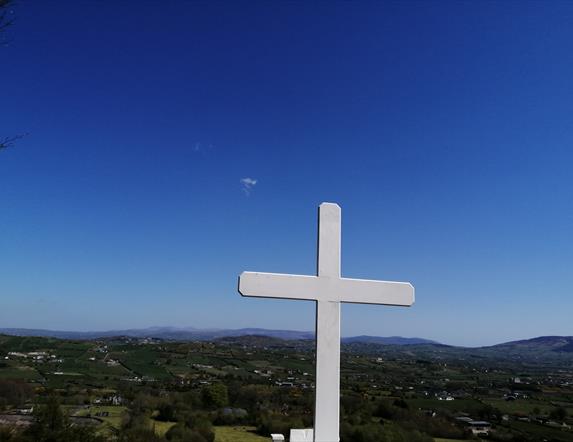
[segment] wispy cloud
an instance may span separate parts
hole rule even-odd
[[[212,150],[214,148],[213,144],[207,144],[199,142],[195,142],[191,149],[194,153],[199,154],[205,154]]]
[[[249,177],[245,177],[240,180],[241,185],[242,189],[246,196],[249,196],[254,187],[257,183],[257,179],[254,179]]]

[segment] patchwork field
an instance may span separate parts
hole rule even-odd
[[[112,441],[120,431],[130,431],[130,420],[162,437],[178,422],[177,432],[215,434],[217,442],[264,442],[271,432],[288,433],[290,428],[304,428],[312,425],[314,382],[313,346],[311,341],[283,341],[275,338],[253,337],[226,339],[219,342],[171,342],[143,339],[119,338],[91,341],[69,341],[46,338],[0,336],[0,403],[7,423],[18,421],[21,410],[39,406],[50,396],[58,396],[64,413],[99,425],[97,432]],[[474,351],[430,344],[402,346],[352,343],[341,348],[341,401],[343,441],[396,439],[417,442],[454,442],[470,439],[470,426],[463,420],[487,421],[491,432],[508,441],[547,438],[557,442],[573,442],[573,355],[545,353],[543,358],[489,349]],[[29,414],[20,421],[28,422],[34,418]]]

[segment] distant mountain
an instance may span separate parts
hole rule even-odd
[[[295,348],[308,350],[313,349],[315,344],[313,340],[306,339],[286,340],[280,338],[265,336],[267,335],[244,335],[240,336],[228,336],[215,339],[214,342],[220,344],[241,345],[250,347],[281,348],[281,349],[288,348]]]
[[[61,331],[38,329],[8,328],[0,328],[0,333],[3,334],[19,336],[28,336],[51,337],[63,339],[88,340],[121,336],[139,338],[152,338],[181,341],[205,341],[212,340],[224,337],[247,336],[259,335],[288,340],[314,339],[314,333],[303,331],[277,330],[271,330],[256,328],[232,329],[197,329],[190,327],[183,328],[169,327],[151,327],[143,329],[132,329],[90,332]]]
[[[363,335],[361,336],[342,338],[342,343],[346,344],[355,343],[379,344],[384,345],[408,345],[431,344],[438,344],[438,342],[426,339],[420,338],[408,338],[397,336],[385,337],[369,336]]]
[[[39,329],[9,328],[0,328],[0,334],[20,336],[28,336],[51,337],[63,339],[88,340],[123,336],[138,338],[152,338],[179,341],[207,341],[224,338],[262,336],[290,341],[301,340],[314,340],[314,333],[306,331],[276,330],[257,328],[229,329],[198,329],[190,327],[183,328],[171,327],[151,327],[142,329],[132,329],[91,332],[59,331]],[[437,344],[435,341],[419,338],[406,338],[397,336],[389,337],[363,336],[342,338],[342,343],[347,344],[358,343],[388,345]]]
[[[315,344],[307,342],[314,339],[314,333],[307,331],[277,330],[258,328],[226,329],[199,329],[191,327],[148,327],[150,328],[86,332],[17,328],[0,328],[0,334],[29,337],[49,337],[62,339],[81,340],[103,339],[116,337],[151,338],[173,341],[211,341],[220,340],[224,342],[268,346],[278,345],[277,341],[292,341],[286,345],[298,347]],[[544,336],[508,342],[486,347],[468,348],[444,345],[432,340],[414,337],[410,338],[397,336],[383,337],[362,335],[342,338],[342,343],[348,348],[377,351],[387,348],[390,352],[392,347],[409,346],[419,352],[472,355],[472,357],[523,357],[532,358],[573,356],[573,336]]]
[[[555,352],[573,353],[573,336],[543,336],[529,339],[513,341],[500,344],[485,348],[508,351],[521,352],[537,352],[537,353],[550,351]]]

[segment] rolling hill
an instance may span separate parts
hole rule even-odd
[[[518,352],[564,352],[566,353],[573,352],[573,336],[542,336],[529,339],[513,341],[495,345],[487,348],[491,349]]]
[[[24,336],[52,337],[61,339],[88,340],[121,336],[139,338],[152,338],[176,341],[207,341],[224,338],[247,336],[263,336],[291,341],[314,339],[314,332],[285,330],[276,330],[257,328],[227,329],[198,329],[190,327],[183,328],[169,327],[152,327],[141,329],[132,329],[89,332],[61,331],[38,329],[14,328],[0,328],[0,334]],[[419,338],[406,338],[397,336],[387,337],[367,336],[343,337],[341,343],[362,343],[388,345],[436,344],[435,341]]]

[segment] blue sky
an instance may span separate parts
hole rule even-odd
[[[422,336],[453,344],[480,345],[546,334],[573,334],[570,318],[573,310],[573,2],[183,2],[41,2],[22,1],[15,7],[9,45],[2,47],[0,135],[27,134],[15,147],[0,152],[0,327],[94,330],[163,325],[207,327],[260,327],[310,330],[314,324],[313,303],[240,298],[236,290],[237,276],[243,270],[311,274],[315,271],[316,209],[321,201],[337,201],[343,209],[343,276],[410,281],[416,286],[416,304],[410,309],[376,306],[343,306],[343,334]],[[245,192],[244,178],[257,181]]]

